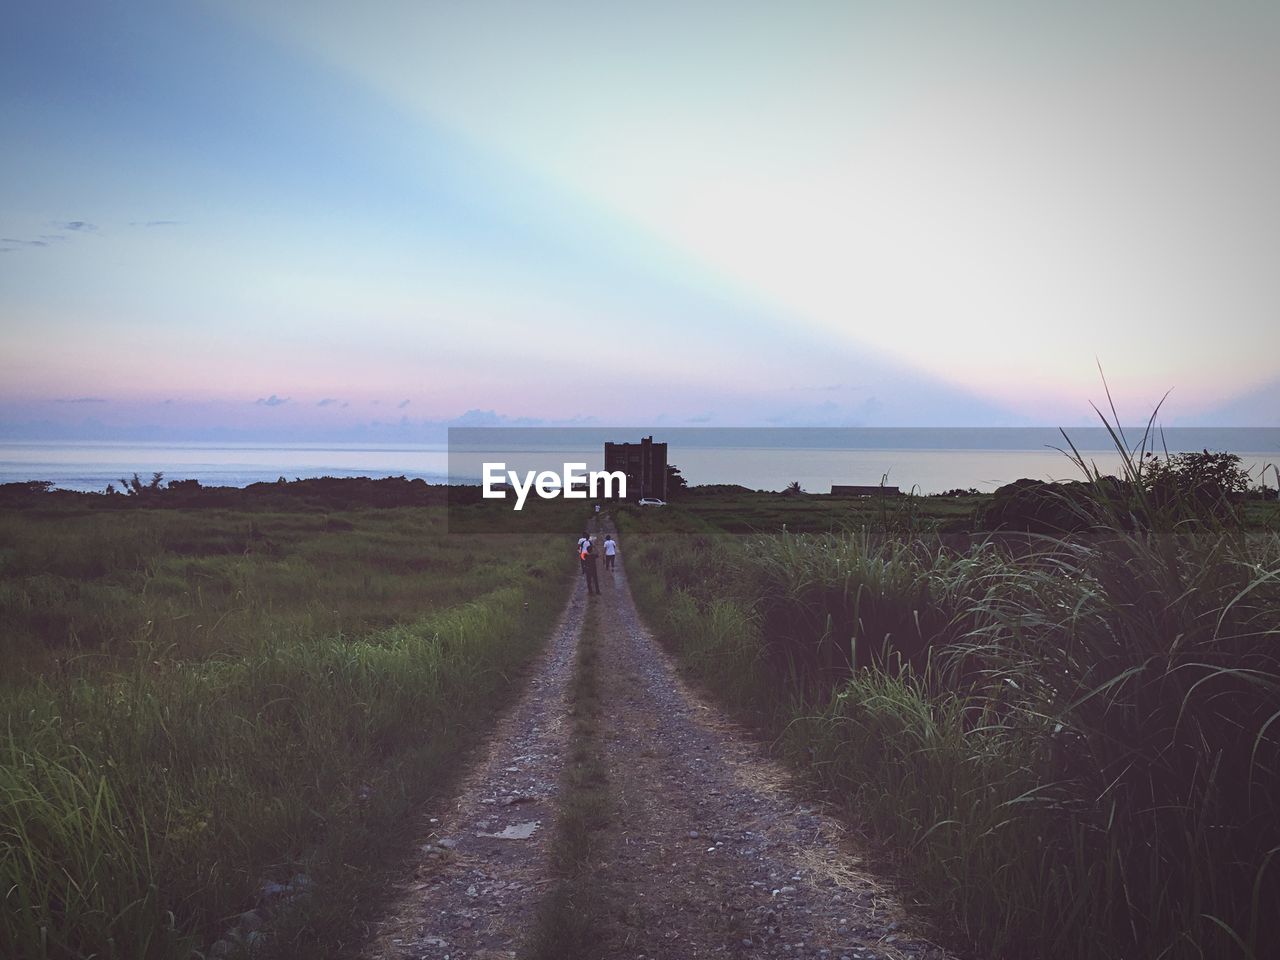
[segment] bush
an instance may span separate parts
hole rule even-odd
[[[1145,454],[1144,477],[1147,489],[1158,508],[1177,511],[1185,515],[1183,519],[1195,519],[1207,516],[1226,518],[1234,515],[1233,503],[1247,493],[1250,478],[1237,454],[1204,451],[1196,453],[1180,453],[1161,458],[1152,453]]]
[[[1124,506],[1132,499],[1132,488],[1125,482],[1106,475],[1086,482],[1051,482],[1028,479],[1020,479],[997,489],[979,514],[979,526],[988,530],[1011,530],[1044,534],[1059,534],[1099,528],[1115,522],[1121,517],[1126,527],[1130,525],[1132,511]]]

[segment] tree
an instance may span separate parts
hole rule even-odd
[[[791,481],[784,490],[783,493],[790,496],[800,495],[805,493],[804,489],[799,481]]]
[[[131,478],[121,478],[120,483],[124,492],[130,496],[140,496],[151,493],[158,493],[161,489],[161,484],[163,480],[163,472],[154,472],[149,483],[144,484],[139,475],[136,471]]]
[[[1250,477],[1237,454],[1204,450],[1200,452],[1179,453],[1163,458],[1148,452],[1143,465],[1143,478],[1147,489],[1155,503],[1163,508],[1187,507],[1197,511],[1220,513],[1228,511],[1230,502],[1248,491]]]
[[[669,497],[687,489],[688,485],[687,481],[683,476],[677,466],[673,464],[667,464],[667,492]]]

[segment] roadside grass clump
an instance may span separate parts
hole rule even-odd
[[[560,610],[570,580],[554,574],[561,551],[554,537],[512,537],[478,545],[442,537],[430,510],[350,513],[351,530],[330,531],[322,516],[257,520],[276,552],[189,557],[164,549],[170,535],[199,539],[201,529],[241,528],[242,517],[199,513],[183,532],[179,514],[130,513],[132,523],[155,523],[150,553],[96,583],[118,587],[128,611],[115,633],[92,651],[57,640],[38,648],[30,612],[40,604],[32,580],[63,575],[41,571],[33,517],[4,518],[25,534],[4,584],[28,606],[4,610],[5,621],[31,631],[18,639],[29,669],[4,677],[0,764],[0,957],[190,957],[223,934],[240,913],[260,903],[263,883],[307,875],[309,893],[277,912],[259,954],[331,956],[352,949],[376,892],[408,846],[405,836],[415,807],[445,785],[451,769],[501,702]],[[366,584],[387,606],[377,617],[338,607]],[[104,532],[99,516],[78,531],[89,539]],[[424,556],[436,559],[428,574],[408,574]],[[169,576],[188,586],[178,593]]]
[[[118,827],[129,816],[115,787],[83,755],[70,748],[60,757],[18,748],[11,742],[0,753],[0,824],[0,876],[6,918],[1,939],[6,956],[79,957],[98,953],[145,958],[168,956],[193,944],[181,938],[161,909],[149,844],[138,844]]]
[[[993,588],[1002,576],[1002,561],[994,550],[983,544],[961,556],[918,539],[902,540],[865,530],[845,535],[787,535],[759,539],[751,545],[754,594],[760,599],[756,606],[771,660],[818,693],[826,693],[864,665],[888,670],[903,662],[923,673],[934,648],[946,646],[972,629],[976,613],[974,600]]]
[[[1043,781],[1026,801],[1043,808],[1060,859],[1042,866],[1043,884],[1065,902],[1087,904],[1079,929],[1041,931],[1067,943],[1082,956],[1100,933],[1131,954],[1163,942],[1170,956],[1260,956],[1278,932],[1268,904],[1280,893],[1274,856],[1280,849],[1280,740],[1274,721],[1280,714],[1280,542],[1221,531],[1178,537],[1149,533],[1114,534],[1094,542],[1062,545],[1051,563],[1019,568],[1027,597],[1066,583],[1078,584],[1073,604],[1044,610],[992,598],[989,623],[959,649],[986,664],[987,676],[1005,685],[1006,724],[1028,735],[1027,755],[1042,757]]]
[[[905,541],[873,532],[824,535],[649,537],[629,565],[640,605],[697,677],[775,736],[779,748],[846,804],[922,898],[938,905],[944,925],[988,955],[1016,958],[1261,958],[1280,935],[1280,653],[1280,538],[1233,523],[1231,514],[1148,495],[1141,452],[1125,445],[1131,475],[1097,487],[1085,534],[984,539],[956,551],[924,536]]]

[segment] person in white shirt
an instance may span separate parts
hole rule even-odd
[[[613,571],[618,548],[616,543],[611,535],[606,535],[604,543],[605,570]]]

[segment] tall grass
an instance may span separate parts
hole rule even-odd
[[[4,582],[10,591],[3,619],[30,667],[0,689],[5,725],[0,748],[0,957],[182,957],[215,939],[238,913],[256,904],[262,883],[305,872],[315,881],[312,912],[296,915],[271,943],[277,954],[325,955],[349,940],[380,857],[392,858],[414,805],[432,793],[502,699],[522,663],[535,651],[562,604],[569,576],[554,575],[560,545],[546,536],[466,543],[431,533],[437,517],[407,510],[347,518],[351,529],[331,531],[324,520],[294,515],[256,520],[270,551],[185,554],[193,539],[207,544],[223,533],[240,536],[242,518],[135,514],[129,522],[149,525],[123,548],[99,542],[100,518],[54,538],[90,557],[103,550],[112,562],[69,564],[60,552],[42,552],[32,517],[5,518],[18,533]],[[109,631],[93,647],[70,641],[95,614],[94,595],[65,615],[69,630],[40,641],[41,583],[57,576],[63,594],[88,586],[119,589]]]
[[[175,944],[175,929],[161,910],[157,888],[151,881],[155,866],[148,843],[135,844],[133,835],[119,829],[129,816],[111,782],[83,755],[68,747],[60,758],[17,746],[12,740],[4,751],[0,771],[0,879],[4,892],[5,919],[0,940],[8,956],[86,956],[105,951],[114,955],[144,957],[165,955]]]
[[[1005,957],[1252,958],[1267,956],[1280,934],[1280,593],[1280,539],[1211,522],[1189,526],[1164,503],[1116,499],[1106,487],[1091,508],[1093,532],[1076,538],[1023,538],[1016,553],[988,540],[956,553],[934,541],[870,535],[651,538],[629,564],[641,604],[694,671],[720,694],[773,729],[783,750],[839,794],[962,939]]]

